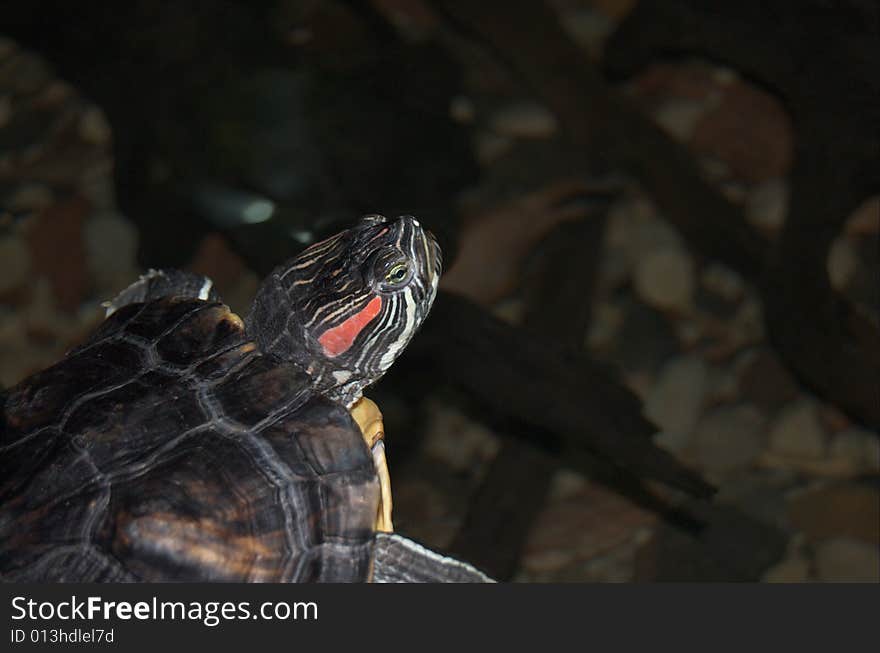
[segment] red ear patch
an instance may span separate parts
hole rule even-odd
[[[379,314],[382,304],[381,296],[376,296],[359,312],[351,316],[340,324],[324,332],[318,339],[326,355],[331,358],[335,357],[347,351],[363,328]]]

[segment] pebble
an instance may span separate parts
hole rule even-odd
[[[565,500],[570,498],[587,490],[588,480],[583,474],[567,469],[562,468],[555,472],[552,479],[546,495],[547,501]]]
[[[755,405],[769,415],[774,414],[798,395],[799,388],[795,379],[773,351],[763,346],[745,351],[735,365],[740,369],[739,384],[739,392],[742,398]]]
[[[8,292],[26,284],[30,273],[30,256],[27,244],[23,238],[16,234],[0,236],[0,293]]]
[[[227,238],[215,232],[211,232],[203,237],[187,269],[193,272],[206,276],[212,280],[216,289],[224,300],[228,301],[227,296],[230,290],[247,268],[244,261],[230,246]]]
[[[12,39],[6,37],[0,36],[0,62],[10,56],[16,51],[17,47],[15,43]]]
[[[556,133],[558,126],[554,115],[544,107],[534,102],[523,101],[514,103],[502,108],[495,112],[490,121],[490,128],[498,134],[514,138],[527,139],[546,139],[551,137]]]
[[[616,493],[589,481],[575,485],[574,479],[563,482],[571,485],[562,493],[556,492],[549,500],[532,527],[524,547],[522,564],[526,571],[537,573],[561,572],[563,567],[573,564],[579,566],[614,552],[632,540],[637,532],[655,525],[657,516],[636,506]],[[570,570],[565,570],[565,578]]]
[[[880,231],[880,196],[876,195],[864,201],[853,213],[846,221],[846,233],[851,236],[876,236]]]
[[[843,458],[850,462],[855,472],[880,472],[880,436],[873,432],[858,428],[849,428],[834,435],[829,448],[831,458]]]
[[[452,98],[450,102],[450,116],[456,122],[462,124],[470,124],[474,122],[476,118],[476,108],[473,101],[469,98],[463,95],[459,95]]]
[[[58,306],[68,313],[76,312],[89,291],[91,285],[83,236],[84,223],[91,209],[87,200],[79,195],[61,198],[35,215],[28,227],[27,233],[34,275],[48,279]]]
[[[618,306],[608,302],[603,302],[593,306],[592,319],[585,340],[586,347],[595,353],[606,349],[613,344],[616,335],[624,320],[624,311]]]
[[[604,238],[604,248],[615,248],[626,252],[629,264],[633,266],[646,256],[657,250],[666,248],[682,250],[686,249],[684,241],[678,232],[666,221],[659,217],[653,204],[643,197],[635,196],[615,203],[609,211]]]
[[[519,297],[511,297],[498,301],[492,308],[492,314],[498,318],[509,324],[516,325],[521,325],[527,308],[525,302]]]
[[[785,177],[791,166],[794,147],[794,133],[789,117],[779,100],[769,93],[738,79],[721,87],[721,99],[703,115],[693,131],[692,146],[698,153],[721,159],[730,166],[733,177],[748,183],[759,183],[775,177]]]
[[[109,123],[103,111],[95,105],[85,110],[80,119],[78,132],[82,140],[88,143],[101,146],[109,145],[112,135],[112,131]]]
[[[840,537],[827,540],[817,545],[815,555],[816,572],[819,580],[827,582],[880,582],[880,555],[878,555],[878,547],[853,538]]]
[[[113,177],[112,162],[108,159],[100,161],[94,161],[88,166],[81,170],[78,186],[79,190],[90,202],[95,209],[95,213],[114,213],[116,209],[115,187]]]
[[[823,457],[826,452],[826,434],[820,422],[814,402],[808,399],[799,399],[784,407],[773,421],[769,430],[769,444],[771,452],[784,456],[818,459]]]
[[[706,469],[722,474],[748,466],[760,453],[764,446],[765,420],[757,409],[749,405],[742,404],[716,408],[701,419],[696,428],[693,439],[693,449],[699,463]]]
[[[768,569],[764,574],[762,578],[762,582],[769,583],[791,583],[808,582],[810,579],[810,561],[805,557],[801,555],[795,555],[785,559]]]
[[[747,296],[740,306],[733,318],[731,329],[734,345],[738,348],[758,343],[765,339],[765,323],[762,305],[755,297]]]
[[[491,132],[479,132],[475,137],[475,147],[477,159],[481,165],[488,166],[510,152],[514,145],[514,139]]]
[[[607,15],[593,8],[583,9],[578,8],[564,13],[561,18],[562,25],[576,43],[593,56],[599,56],[605,41],[617,24]]]
[[[614,304],[622,311],[623,318],[610,345],[601,352],[603,356],[611,359],[628,373],[655,373],[671,358],[679,354],[681,349],[678,338],[669,319],[664,314],[629,297],[625,297]]]
[[[32,54],[19,51],[0,64],[0,86],[16,94],[25,95],[34,93],[47,84],[51,79],[50,69],[42,59]]]
[[[862,203],[853,213],[848,219],[845,228],[847,234],[853,236],[877,236],[880,232],[880,196],[873,196]]]
[[[704,360],[698,356],[690,355],[673,359],[665,365],[660,372],[657,382],[648,394],[644,406],[645,415],[659,426],[664,431],[660,441],[668,447],[675,449],[683,447],[696,424],[700,416],[707,384],[708,368]]]
[[[790,526],[805,535],[808,541],[817,541],[832,537],[847,536],[880,545],[880,491],[867,483],[843,481],[845,482],[826,483],[790,493],[787,499],[786,516]]]
[[[767,233],[776,233],[783,227],[788,208],[788,186],[783,179],[771,179],[756,186],[748,195],[745,206],[745,216],[748,222],[757,228]]]
[[[743,297],[744,291],[744,283],[741,277],[733,270],[722,264],[713,262],[704,267],[701,273],[700,280],[702,286],[707,290],[729,302],[734,302],[738,301]]]
[[[692,259],[685,249],[667,248],[652,253],[643,258],[636,266],[634,276],[634,284],[636,292],[645,303],[658,309],[685,312],[691,306],[694,290],[694,275]]]
[[[844,235],[835,239],[828,253],[827,270],[832,287],[839,291],[845,290],[849,285],[859,265],[858,255],[852,242]]]
[[[455,408],[432,401],[427,409],[431,415],[424,441],[424,452],[444,462],[457,472],[473,470],[474,464],[491,460],[497,453],[500,447],[500,440],[490,429],[472,420]]]
[[[538,574],[547,573],[557,571],[569,564],[574,560],[575,555],[573,551],[569,550],[546,550],[546,549],[527,554],[522,561],[523,566],[531,573]]]
[[[252,271],[248,269],[242,272],[235,281],[224,290],[221,294],[222,300],[237,314],[241,316],[247,315],[261,283],[261,279]]]
[[[718,503],[736,506],[746,514],[767,524],[783,527],[788,527],[787,517],[789,505],[787,498],[790,488],[798,480],[795,473],[785,469],[757,469],[750,467],[727,475],[723,478],[717,496]]]
[[[690,140],[697,125],[708,108],[705,102],[685,99],[671,99],[661,104],[653,113],[654,120],[669,133],[679,141],[686,142]]]
[[[13,111],[11,98],[8,96],[0,96],[0,129],[6,127],[12,117]]]
[[[136,257],[138,241],[138,234],[135,225],[119,214],[111,213],[105,213],[94,216],[85,223],[84,236],[90,272],[95,283],[102,294],[109,297],[137,279]]]
[[[22,185],[14,192],[9,200],[9,208],[15,211],[32,212],[43,210],[51,205],[54,200],[54,192],[50,187],[40,183],[27,183]]]

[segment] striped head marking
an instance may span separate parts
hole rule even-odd
[[[313,245],[273,272],[260,289],[247,325],[262,349],[298,363],[309,372],[321,392],[350,406],[359,398],[364,388],[380,378],[404,349],[427,315],[436,295],[441,269],[441,253],[434,237],[410,215],[391,220],[375,214],[365,217],[354,227]]]

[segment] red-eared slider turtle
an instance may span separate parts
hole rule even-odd
[[[109,304],[107,319],[87,342],[59,362],[0,395],[0,576],[11,581],[246,581],[483,580],[473,568],[433,553],[390,532],[390,495],[381,436],[381,414],[361,396],[364,389],[383,375],[424,320],[435,297],[442,259],[434,238],[412,217],[367,216],[356,226],[312,246],[276,270],[264,281],[244,322],[220,302],[208,278],[176,271],[149,273]]]

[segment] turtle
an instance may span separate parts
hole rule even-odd
[[[179,270],[151,270],[107,304],[106,317],[89,338],[57,363],[0,394],[0,577],[5,581],[52,582],[249,582],[488,581],[478,570],[394,533],[381,411],[362,393],[388,370],[425,319],[436,296],[442,256],[435,238],[412,216],[367,215],[348,229],[314,244],[272,271],[260,286],[244,320],[224,305],[210,278]]]

